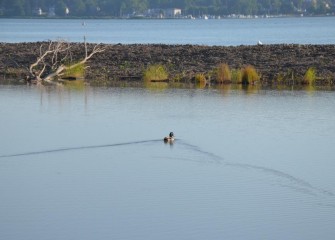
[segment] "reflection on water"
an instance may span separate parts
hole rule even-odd
[[[76,80],[74,81],[65,81],[64,84],[65,87],[72,90],[83,91],[85,89],[86,85],[84,80]]]
[[[169,84],[166,82],[156,82],[146,81],[145,80],[144,85],[147,89],[153,90],[157,91],[155,90],[164,90],[169,87]]]
[[[201,89],[173,89],[169,87],[129,88],[95,88],[83,85],[74,88],[65,86],[61,88],[0,86],[1,139],[0,146],[0,190],[2,194],[0,205],[0,239],[244,239],[332,239],[335,233],[333,226],[335,219],[335,198],[333,149],[335,132],[333,108],[335,103],[334,92],[311,90],[286,90],[263,89],[258,86],[243,86],[226,85]],[[165,144],[163,139],[171,130],[177,135],[174,144]]]

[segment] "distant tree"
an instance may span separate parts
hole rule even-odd
[[[32,15],[32,9],[33,11],[31,0],[28,0],[24,2],[24,9],[25,15],[29,16]]]
[[[68,6],[70,10],[70,15],[77,16],[82,16],[84,15],[86,10],[86,6],[83,0],[70,0],[72,1],[68,1]]]
[[[98,15],[113,16],[120,16],[135,12],[140,14],[151,8],[165,9],[166,8],[181,8],[184,14],[188,14],[197,15],[206,14],[225,15],[234,13],[239,14],[293,14],[306,9],[307,13],[318,14],[335,13],[335,0],[0,0],[0,4],[1,14],[8,16],[28,16],[32,14],[33,10],[40,8],[46,13],[50,7],[55,7],[57,15],[64,16],[66,6],[70,9],[71,16],[94,16]]]
[[[143,13],[144,11],[148,9],[148,4],[147,0],[129,0],[129,6],[132,11],[133,9],[133,12],[139,13]]]
[[[272,5],[273,9],[272,13],[277,14],[281,13],[280,12],[281,7],[282,3],[282,1],[280,0],[273,0]]]
[[[89,16],[93,16],[98,14],[98,5],[96,0],[86,0],[85,3],[85,15]]]
[[[119,0],[99,0],[98,4],[101,10],[100,14],[102,15],[109,16],[122,16],[125,12],[127,8],[127,5],[125,1]]]
[[[257,14],[258,7],[257,6],[257,0],[240,0],[240,4],[241,12],[246,15],[252,15]]]
[[[5,10],[4,14],[8,16],[25,16],[24,1],[25,0],[3,0],[3,5]]]
[[[271,4],[271,0],[258,0],[258,10],[259,14],[268,14],[270,13],[272,8]]]
[[[293,1],[297,9],[302,9],[303,7],[304,0],[297,0]]]
[[[127,7],[126,3],[122,2],[120,5],[119,10],[119,16],[122,17],[127,11]]]
[[[55,14],[58,16],[65,16],[66,14],[66,8],[67,6],[63,0],[57,0],[55,7]]]
[[[292,1],[290,0],[282,0],[281,7],[281,8],[280,12],[284,14],[290,14],[294,13],[295,9],[294,11],[294,5]]]
[[[232,13],[239,14],[243,14],[247,15],[256,14],[257,12],[257,4],[256,0],[238,0],[234,1],[231,1]]]

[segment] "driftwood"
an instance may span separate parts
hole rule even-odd
[[[95,46],[89,55],[88,50],[86,39],[84,37],[85,56],[84,58],[71,64],[72,60],[71,47],[71,43],[61,40],[54,42],[50,41],[46,49],[42,43],[40,50],[39,56],[36,61],[30,65],[29,70],[29,76],[27,76],[27,82],[32,83],[43,84],[41,83],[58,84],[57,79],[62,77],[67,71],[75,68],[86,63],[86,62],[96,54],[105,51],[105,48],[101,47],[99,44]],[[70,62],[70,65],[64,65],[65,62]]]

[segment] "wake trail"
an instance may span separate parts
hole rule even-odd
[[[316,187],[304,180],[293,176],[287,173],[277,170],[265,167],[255,165],[232,162],[227,161],[222,157],[210,152],[203,150],[199,147],[195,145],[190,144],[182,140],[178,139],[178,144],[182,145],[212,160],[216,163],[223,164],[230,167],[241,168],[258,171],[272,175],[285,180],[296,186],[299,186],[304,189],[308,192],[315,193],[319,193],[330,196],[335,196],[333,192],[320,188]],[[36,155],[52,153],[60,152],[81,150],[92,149],[104,148],[115,147],[148,143],[162,142],[162,139],[155,139],[151,140],[145,140],[126,142],[110,144],[85,146],[72,147],[52,149],[46,150],[21,153],[14,154],[0,155],[0,158],[7,158],[23,156]]]
[[[38,151],[29,152],[21,153],[14,154],[0,155],[0,158],[6,158],[22,156],[37,155],[50,153],[61,152],[77,150],[94,149],[101,148],[116,147],[120,146],[133,145],[146,143],[162,141],[161,139],[156,139],[152,140],[145,140],[139,141],[127,142],[111,144],[97,145],[85,146],[73,147],[61,148],[53,149]]]
[[[333,192],[314,186],[308,182],[304,180],[291,175],[285,172],[270,168],[256,165],[239,163],[226,161],[224,158],[207,151],[202,150],[202,149],[195,145],[190,144],[183,141],[179,142],[185,146],[210,158],[216,162],[223,164],[226,166],[237,168],[242,168],[248,170],[260,171],[267,174],[271,175],[283,180],[285,179],[288,182],[295,185],[295,186],[290,185],[293,189],[296,186],[300,186],[303,189],[305,189],[306,193],[310,193],[314,194],[318,193],[324,195],[331,196],[331,197],[335,196]]]

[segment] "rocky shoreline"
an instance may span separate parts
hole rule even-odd
[[[212,46],[190,45],[136,44],[131,45],[115,44],[104,44],[105,52],[94,55],[88,62],[89,67],[86,69],[85,80],[92,85],[110,85],[116,82],[143,82],[143,72],[150,65],[159,64],[165,67],[169,75],[168,80],[172,82],[193,82],[196,74],[204,74],[214,85],[217,81],[214,72],[220,63],[227,63],[231,69],[238,69],[248,65],[254,66],[260,77],[259,83],[265,85],[282,83],[291,85],[300,84],[307,70],[313,67],[316,71],[316,83],[322,85],[335,83],[335,45],[309,45],[287,44],[243,46]],[[49,44],[46,42],[34,42],[30,43],[0,43],[0,84],[23,83],[23,79],[27,76],[27,68],[36,60],[40,53],[40,46]],[[71,54],[74,61],[83,58],[85,54],[84,43],[71,43]],[[93,48],[95,44],[89,44],[89,49]]]

